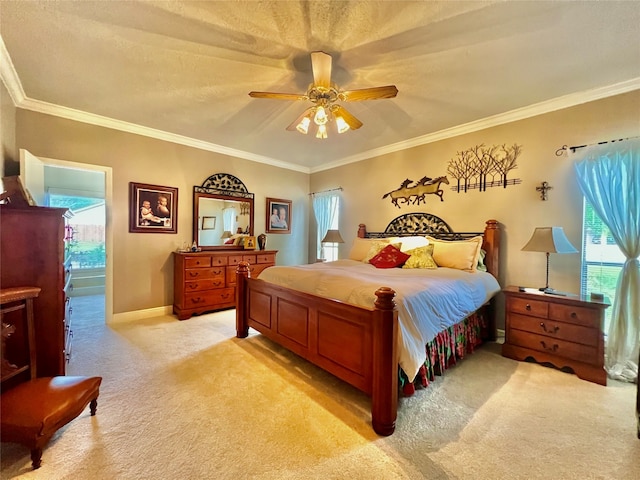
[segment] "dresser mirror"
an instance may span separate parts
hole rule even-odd
[[[194,186],[193,209],[193,241],[203,250],[226,250],[242,249],[236,239],[243,235],[253,235],[254,229],[254,194],[248,192],[245,186],[237,177],[227,174],[214,174],[206,179],[201,186]]]

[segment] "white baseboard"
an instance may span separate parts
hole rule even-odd
[[[173,311],[173,306],[169,304],[168,306],[156,307],[148,309],[139,310],[113,314],[112,318],[110,323],[121,323],[133,321],[165,315],[171,315]]]

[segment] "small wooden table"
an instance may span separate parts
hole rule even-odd
[[[560,369],[569,369],[580,378],[606,386],[607,376],[604,367],[604,311],[609,305],[608,300],[596,301],[579,296],[567,294],[563,296],[543,293],[536,291],[520,291],[519,287],[509,286],[503,291],[506,298],[505,340],[502,349],[503,356],[519,360],[531,358],[539,363],[548,363]]]

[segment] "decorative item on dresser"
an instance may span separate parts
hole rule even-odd
[[[65,374],[66,366],[70,354],[71,326],[70,321],[71,307],[66,293],[70,288],[68,269],[65,265],[65,223],[68,213],[66,209],[31,206],[23,207],[16,207],[9,205],[0,205],[0,287],[3,289],[27,285],[41,288],[39,296],[33,301],[37,359],[37,376],[56,376]]]
[[[189,252],[174,252],[174,296],[173,313],[177,315],[180,320],[188,319],[193,315],[221,309],[235,307],[236,283],[236,267],[242,261],[249,262],[252,276],[257,276],[265,269],[275,264],[277,251],[262,250],[251,253],[235,250],[221,251]]]
[[[606,386],[606,372],[604,368],[604,335],[602,330],[604,321],[604,311],[609,305],[606,300],[598,301],[575,295],[556,296],[542,293],[533,289],[529,291],[515,286],[510,286],[503,290],[506,298],[505,341],[502,347],[502,355],[519,361],[531,358],[540,363],[549,363],[560,369],[569,368],[580,378]]]

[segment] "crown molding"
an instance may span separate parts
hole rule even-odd
[[[10,56],[1,35],[0,36],[0,77],[5,85],[14,104],[16,106],[23,102],[26,97],[20,81]]]
[[[20,108],[94,125],[135,134],[217,153],[278,167],[310,174],[309,168],[293,164],[268,157],[247,152],[177,134],[172,133],[86,112],[41,101],[26,98],[17,106]]]
[[[501,125],[564,109],[578,105],[640,89],[640,76],[630,80],[607,86],[563,96],[496,115],[411,139],[368,151],[317,167],[311,169],[311,174],[379,156],[431,143]]]

